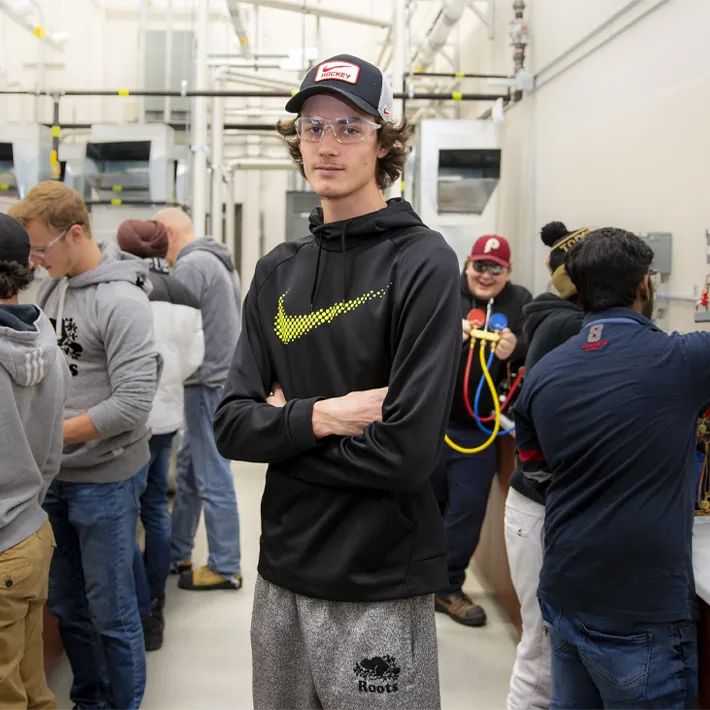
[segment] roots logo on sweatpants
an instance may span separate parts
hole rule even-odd
[[[356,676],[362,679],[358,681],[358,692],[376,693],[380,694],[397,692],[399,688],[397,683],[401,670],[393,656],[385,655],[381,657],[377,655],[371,659],[364,659],[355,665],[354,672]]]

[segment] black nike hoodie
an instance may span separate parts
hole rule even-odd
[[[440,453],[451,400],[461,337],[457,258],[442,236],[424,225],[407,202],[396,198],[385,209],[344,222],[324,224],[321,209],[312,212],[309,237],[280,245],[259,261],[244,307],[243,326],[222,399],[214,418],[218,450],[229,459],[269,463],[262,505],[262,530],[259,573],[271,583],[307,596],[338,601],[375,601],[406,598],[434,592],[446,585],[446,553],[443,524],[429,480]],[[383,407],[383,421],[370,424],[361,436],[314,438],[311,409],[317,400],[384,386],[389,388]],[[265,403],[274,381],[282,386],[288,403],[281,409]]]
[[[528,348],[525,364],[528,373],[544,356],[580,332],[583,324],[584,312],[582,308],[571,300],[564,299],[553,293],[542,293],[524,308],[525,320],[523,330]],[[536,490],[527,485],[520,466],[516,465],[510,480],[510,486],[523,495],[541,505],[545,504],[544,497]]]

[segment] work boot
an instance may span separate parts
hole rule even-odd
[[[184,573],[192,570],[192,560],[185,560],[180,562],[171,564],[170,571],[170,575],[180,575]]]
[[[158,619],[164,628],[165,623],[164,616],[165,600],[165,596],[157,598],[154,598],[151,600],[152,612],[151,611],[152,616]]]
[[[151,615],[141,616],[146,652],[159,650],[163,644],[163,625],[159,619]]]
[[[178,587],[185,590],[203,591],[222,590],[237,590],[241,588],[242,584],[242,579],[241,575],[237,575],[231,578],[224,577],[214,572],[206,566],[194,570],[181,573],[178,583]]]
[[[474,603],[468,595],[461,591],[452,594],[435,596],[435,609],[437,612],[446,613],[456,622],[467,626],[478,627],[485,625],[487,620],[486,614],[483,608],[479,605]]]

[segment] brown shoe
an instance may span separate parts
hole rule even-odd
[[[450,595],[435,595],[435,611],[448,614],[455,622],[468,626],[477,627],[485,625],[487,620],[486,614],[483,608],[479,605],[474,603],[472,599],[466,594],[462,592],[458,592]]]
[[[242,579],[241,575],[237,575],[231,578],[226,578],[210,570],[206,565],[195,570],[183,572],[180,576],[178,582],[179,589],[198,591],[227,590],[237,590],[241,588],[242,584]]]

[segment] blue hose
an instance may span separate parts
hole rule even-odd
[[[485,427],[483,423],[480,421],[479,408],[479,402],[485,379],[482,377],[477,388],[474,403],[474,411],[476,422],[480,430],[486,434],[491,435],[492,431]],[[494,356],[494,352],[491,352],[488,359],[487,368],[489,371],[493,363]],[[509,430],[498,432],[498,436],[502,436],[507,435],[514,431],[515,427],[511,427]]]

